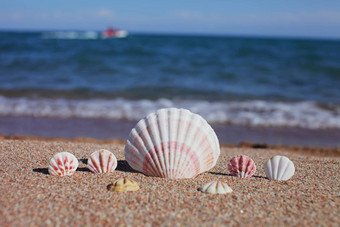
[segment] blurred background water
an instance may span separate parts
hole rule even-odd
[[[186,108],[201,115],[214,125],[277,129],[340,130],[340,41],[334,40],[263,38],[246,37],[153,35],[133,34],[123,39],[97,39],[93,36],[62,36],[58,33],[26,32],[0,32],[0,116],[4,119],[12,118],[96,119],[134,122],[157,109],[167,107],[179,107]],[[2,133],[9,132],[2,128]]]

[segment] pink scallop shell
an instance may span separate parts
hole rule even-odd
[[[237,156],[232,158],[229,163],[228,166],[228,168],[231,174],[234,176],[242,178],[250,178],[255,173],[256,169],[255,163],[254,162],[250,157],[243,155],[239,155]]]
[[[102,150],[104,149],[93,152],[88,159],[88,166],[90,170],[94,173],[107,173],[112,172],[116,169],[117,165],[117,160],[114,154],[111,152],[107,150]]]
[[[66,176],[73,175],[76,170],[78,166],[78,161],[76,157],[72,154],[68,152],[61,152],[54,155],[54,156],[51,160],[48,169],[49,174],[57,176]]]
[[[218,139],[214,131],[208,123],[200,116],[184,109],[166,108],[157,111],[140,120],[130,134],[125,147],[125,159],[132,168],[149,176],[177,179],[184,178],[191,178],[214,167],[220,154],[220,149]]]

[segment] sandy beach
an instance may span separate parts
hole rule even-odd
[[[75,139],[49,139],[29,137],[15,137],[1,136],[0,141],[0,220],[1,226],[58,226],[65,225],[90,226],[96,225],[141,226],[203,226],[244,225],[335,226],[339,226],[340,200],[340,158],[339,149],[305,148],[280,147],[251,144],[242,144],[242,146],[222,146],[221,154],[216,166],[208,172],[201,174],[193,179],[175,180],[150,177],[132,170],[124,159],[124,141],[114,140]],[[276,154],[285,155],[295,163],[296,172],[291,180],[283,182],[271,181],[266,178],[263,168],[264,162]],[[47,169],[49,161],[54,154],[61,151],[70,151],[80,160],[78,169],[74,175],[69,177],[56,177],[48,174]],[[100,149],[111,150],[119,160],[116,172],[108,174],[94,174],[86,168],[87,157],[94,151]],[[226,165],[232,157],[239,154],[244,154],[252,157],[258,167],[255,176],[249,179],[239,179],[231,176]],[[138,181],[141,190],[134,192],[112,192],[107,190],[106,186],[121,176]],[[209,195],[198,191],[198,187],[213,180],[220,180],[227,183],[233,189],[233,193],[224,195]]]

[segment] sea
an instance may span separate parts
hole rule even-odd
[[[142,118],[158,109],[171,107],[186,108],[206,119],[216,131],[220,141],[227,143],[239,143],[243,141],[296,145],[325,146],[340,146],[340,40],[325,40],[294,38],[250,37],[193,35],[145,34],[132,33],[125,38],[102,39],[93,33],[75,32],[38,32],[0,31],[0,134],[10,135],[14,134],[33,135],[52,137],[74,137],[115,138],[126,139],[132,127]]]

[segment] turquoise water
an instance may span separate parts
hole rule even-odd
[[[212,123],[277,127],[328,128],[340,128],[340,41],[264,38],[222,37],[151,35],[133,34],[123,39],[94,39],[83,37],[61,37],[54,33],[45,34],[40,32],[31,33],[15,32],[0,32],[0,116],[13,116],[97,118],[136,120],[159,108],[166,107],[184,107],[200,114]]]

